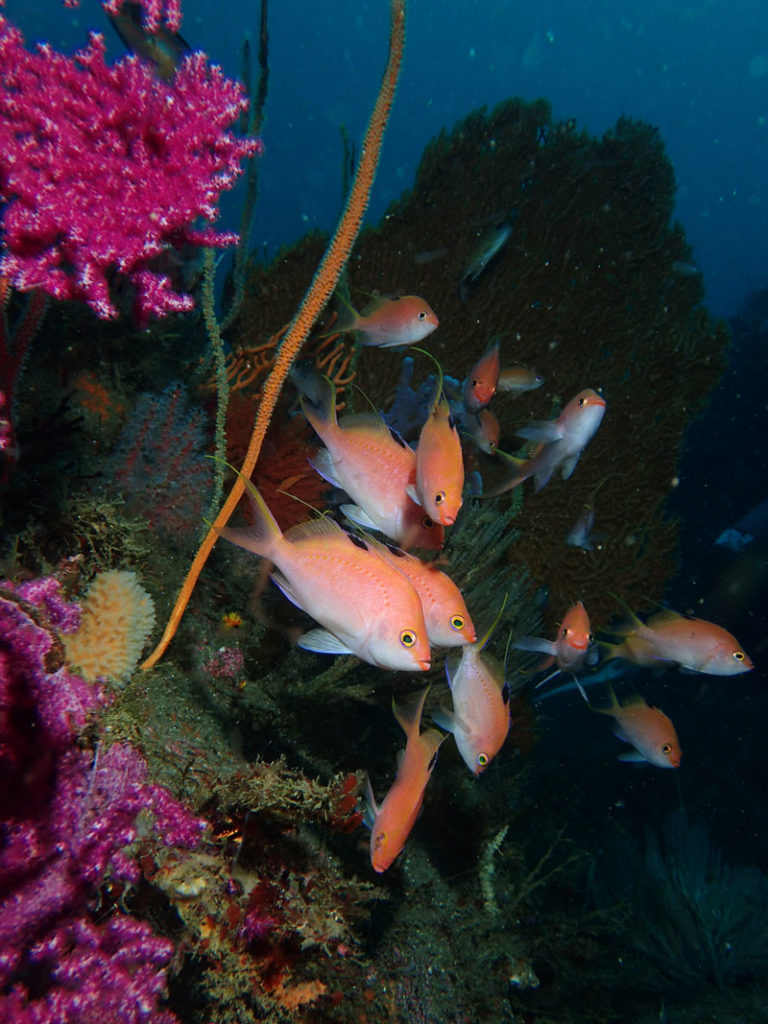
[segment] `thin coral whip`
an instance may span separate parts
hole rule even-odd
[[[402,62],[405,34],[405,0],[392,0],[388,59],[378,96],[367,127],[355,176],[345,207],[330,243],[310,285],[292,321],[285,332],[271,372],[265,383],[251,439],[241,470],[222,508],[203,541],[188,571],[160,642],[143,664],[143,669],[149,669],[160,659],[174,635],[202,570],[221,530],[227,523],[244,492],[246,479],[251,477],[281,389],[295,357],[308,336],[315,321],[331,297],[358,236],[367,207],[379,160],[383,138],[391,109]]]

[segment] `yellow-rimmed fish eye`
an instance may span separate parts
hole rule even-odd
[[[422,525],[425,529],[429,530],[434,529],[435,523],[429,516],[425,515],[422,519]]]
[[[434,499],[435,504],[438,505],[442,504],[446,500],[446,495],[444,491],[440,491],[435,494]]]
[[[477,755],[476,760],[477,765],[482,768],[486,767],[489,762],[489,757],[484,753],[482,752]]]
[[[412,648],[416,643],[416,636],[414,632],[410,630],[403,630],[400,635],[400,641],[403,646],[407,648]]]
[[[670,754],[672,750],[672,748],[671,744],[667,743],[665,743],[662,748],[662,752],[665,754]]]
[[[426,310],[421,310],[418,314],[418,318],[421,322],[427,318],[427,314]]]
[[[464,628],[465,622],[463,616],[459,615],[453,615],[450,621],[451,627],[455,630],[460,630]]]
[[[594,638],[593,639],[593,635],[590,631],[590,633],[588,633],[587,638],[588,643],[592,643]]]
[[[741,662],[745,660],[745,655],[743,651],[738,650],[733,652],[732,657],[736,662]]]

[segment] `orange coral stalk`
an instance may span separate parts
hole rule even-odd
[[[331,241],[309,287],[282,341],[272,370],[265,383],[250,443],[241,471],[225,503],[192,562],[160,642],[141,667],[147,671],[160,659],[174,635],[199,577],[221,529],[226,524],[244,492],[244,478],[250,478],[254,468],[281,389],[295,357],[317,318],[331,297],[357,238],[366,211],[378,164],[383,138],[393,101],[403,55],[405,31],[405,0],[390,0],[391,15],[388,59],[378,96],[367,127],[355,176],[346,205]]]

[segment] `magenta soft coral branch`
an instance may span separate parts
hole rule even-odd
[[[220,193],[232,186],[241,171],[240,160],[261,151],[261,140],[236,137],[228,128],[248,105],[244,90],[198,51],[185,57],[170,84],[162,81],[137,57],[128,57],[110,66],[104,62],[105,43],[100,35],[91,34],[88,46],[70,58],[41,43],[34,52],[25,49],[20,31],[0,16],[0,199],[6,204],[0,222],[2,249],[0,272],[20,291],[39,287],[56,298],[85,301],[101,319],[118,316],[109,288],[115,274],[126,276],[134,284],[138,321],[193,307],[191,295],[173,290],[170,278],[156,263],[163,252],[189,243],[222,247],[236,243],[236,233],[215,231],[208,225],[217,218]]]

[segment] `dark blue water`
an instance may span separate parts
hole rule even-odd
[[[370,212],[374,220],[411,183],[414,167],[427,140],[478,106],[494,104],[511,95],[550,99],[556,118],[573,118],[592,133],[602,133],[623,113],[658,125],[678,176],[678,212],[705,278],[708,306],[718,316],[736,312],[748,290],[765,285],[766,180],[768,176],[768,29],[764,5],[756,0],[734,0],[641,4],[617,0],[590,0],[577,4],[555,0],[526,5],[505,0],[474,2],[414,0],[409,6],[406,60]],[[340,205],[341,123],[356,140],[362,134],[386,55],[387,5],[383,0],[335,0],[331,4],[305,0],[283,0],[270,6],[270,89],[264,135],[268,153],[261,170],[262,200],[254,236],[271,249],[296,238],[312,227],[331,228]],[[258,4],[238,1],[215,6],[191,0],[184,5],[183,33],[193,47],[201,46],[233,75],[239,72],[243,33],[258,34]],[[51,0],[33,6],[23,0],[8,0],[7,15],[24,29],[28,42],[39,37],[67,50],[82,44],[87,29],[97,28],[113,36],[99,5],[91,0],[71,12]]]

